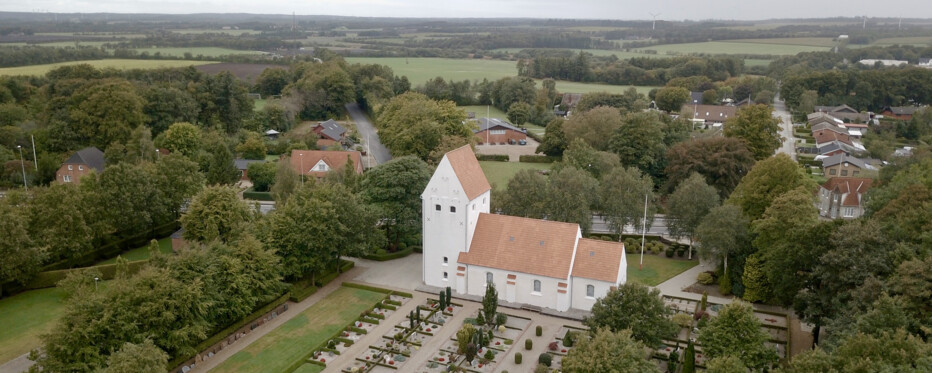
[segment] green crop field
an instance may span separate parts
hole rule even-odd
[[[583,51],[591,54],[595,56],[605,56],[614,55],[621,59],[628,59],[636,57],[644,57],[667,58],[671,57],[670,55],[660,54],[651,54],[639,52],[599,49],[562,49],[565,50],[570,50],[576,53]],[[493,50],[494,52],[517,53],[524,49],[542,49],[540,48],[501,48]],[[558,48],[553,50],[559,50]]]
[[[225,33],[231,35],[237,36],[247,34],[260,34],[262,31],[247,29],[238,29],[240,30],[232,29],[228,30],[216,29],[176,29],[168,31],[183,34],[195,34],[218,33]]]
[[[829,47],[820,47],[804,45],[788,45],[742,42],[733,42],[718,41],[714,42],[710,42],[679,44],[657,45],[637,49],[639,50],[654,50],[661,54],[708,54],[712,55],[721,54],[750,54],[773,55],[794,55],[802,52],[823,51],[827,51]]]
[[[831,48],[837,44],[832,38],[824,37],[801,37],[799,38],[781,38],[759,39],[743,39],[725,40],[722,42],[737,43],[766,44],[807,46]]]
[[[0,299],[0,325],[4,325],[0,330],[0,365],[21,355],[41,345],[40,335],[49,332],[63,312],[62,301],[65,292],[57,288],[48,288],[23,292],[14,296]]]
[[[772,61],[773,60],[759,59],[745,59],[745,67],[761,66],[765,67],[769,66]]]
[[[579,93],[602,92],[606,92],[616,94],[622,93],[632,87],[636,88],[637,92],[647,95],[650,90],[659,87],[645,86],[613,85],[592,83],[586,83],[563,81],[556,81],[556,87],[557,91],[565,93]]]
[[[406,75],[414,87],[423,84],[430,79],[441,76],[447,81],[478,80],[486,79],[495,80],[508,76],[513,76],[517,74],[516,61],[510,61],[463,59],[421,58],[403,58],[389,57],[385,58],[351,57],[345,59],[350,63],[379,64],[391,67],[396,75]]]
[[[261,54],[264,52],[256,51],[236,50],[227,48],[213,47],[157,47],[151,47],[149,48],[136,48],[135,50],[140,53],[146,52],[151,55],[153,55],[157,52],[164,56],[183,57],[185,53],[190,53],[194,56],[202,55],[206,57],[217,57],[225,55],[248,54]]]
[[[507,184],[515,174],[522,170],[528,169],[537,170],[550,170],[552,167],[552,163],[534,163],[512,162],[480,161],[483,172],[491,185],[495,188],[500,190],[506,188]]]
[[[640,258],[640,254],[626,254],[627,264],[627,280],[649,286],[655,286],[695,266],[699,263],[697,260],[675,260],[661,255],[645,254],[643,268],[639,268]]]
[[[898,44],[902,45],[906,45],[927,46],[932,45],[932,37],[924,36],[918,37],[903,37],[887,38],[879,39],[875,41],[870,45],[874,46],[879,45],[881,46]]]
[[[231,372],[283,372],[291,365],[300,360],[318,346],[358,317],[360,313],[375,305],[377,301],[384,298],[385,294],[360,289],[341,287],[312,306],[235,354],[211,371],[216,373]]]
[[[81,64],[88,64],[100,69],[104,68],[129,69],[139,69],[168,68],[192,66],[217,63],[213,61],[162,60],[141,60],[119,59],[100,60],[76,61],[50,64],[16,67],[4,68],[0,68],[0,76],[7,75],[29,75],[34,76],[43,75],[56,68],[63,66]]]

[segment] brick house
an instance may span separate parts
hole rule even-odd
[[[99,173],[103,171],[105,167],[104,153],[96,147],[89,147],[80,150],[71,155],[60,167],[56,173],[56,182],[61,183],[79,183],[81,177],[89,173],[93,170]]]
[[[822,167],[823,172],[826,177],[856,177],[863,174],[864,171],[875,170],[874,166],[869,165],[861,159],[842,153],[822,159],[823,166]]]
[[[693,113],[685,119],[690,119],[693,123],[708,126],[715,124],[722,124],[730,118],[736,117],[737,113],[737,107],[733,106],[703,105],[696,105],[684,104],[681,108],[680,113]]]
[[[321,179],[325,177],[330,171],[342,169],[348,162],[352,162],[354,169],[357,174],[362,174],[363,170],[361,160],[361,153],[357,151],[323,151],[301,150],[293,150],[290,159],[290,164],[293,170],[300,175],[304,175]]]
[[[473,131],[479,144],[483,144],[487,143],[494,144],[503,144],[514,143],[520,140],[527,140],[526,130],[515,127],[509,123],[500,119],[494,118],[480,118],[478,121],[479,125],[479,129]]]
[[[264,163],[266,160],[256,160],[238,159],[234,159],[234,163],[236,168],[241,172],[241,180],[247,181],[249,180],[248,173],[248,168],[249,164],[256,163]]]
[[[897,119],[902,120],[910,120],[915,112],[921,108],[917,107],[901,107],[885,106],[881,113],[884,117]]]
[[[328,121],[320,122],[311,129],[322,139],[328,139],[336,142],[340,142],[345,138],[346,129],[341,126],[335,121],[331,119],[326,120]]]
[[[833,219],[839,218],[850,219],[854,219],[860,217],[864,213],[863,200],[866,191],[872,187],[873,180],[869,178],[839,177],[833,177],[820,187],[819,194],[819,214],[823,217]]]

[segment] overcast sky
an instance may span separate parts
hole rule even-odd
[[[266,1],[246,0],[108,0],[89,1],[61,0],[0,0],[0,11],[44,11],[66,13],[93,13],[100,12],[123,13],[252,13],[273,14],[330,15],[381,17],[514,17],[612,19],[651,19],[650,13],[660,13],[657,19],[680,20],[704,20],[708,19],[753,20],[784,18],[816,18],[845,16],[932,18],[932,5],[926,0],[895,0],[889,1],[851,0],[843,2],[826,0],[748,0],[744,1],[624,0],[436,0],[291,0]]]

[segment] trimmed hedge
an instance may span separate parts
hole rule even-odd
[[[243,198],[246,199],[264,201],[274,201],[273,195],[269,192],[258,192],[253,190],[253,186],[244,191],[243,194]]]
[[[514,355],[514,362],[519,365],[523,363],[522,362],[523,358],[522,353],[518,352]]]
[[[365,259],[377,261],[386,261],[405,257],[409,255],[414,251],[414,247],[408,247],[408,248],[391,253],[379,254],[369,254],[362,257]]]
[[[253,313],[234,323],[214,334],[194,347],[195,353],[181,356],[174,359],[169,362],[169,367],[176,367],[195,356],[199,353],[209,348],[232,334],[237,330],[254,321],[263,315],[278,307],[288,301],[290,294],[285,292],[285,294],[257,309]]]
[[[49,271],[67,269],[89,266],[100,260],[112,258],[126,251],[131,250],[146,245],[154,238],[164,238],[169,236],[179,228],[180,224],[177,220],[155,227],[143,233],[120,239],[118,239],[113,236],[104,239],[104,242],[96,249],[86,254],[57,262],[42,267],[41,271]]]
[[[55,287],[59,281],[63,280],[69,273],[79,271],[96,269],[101,272],[101,280],[109,280],[115,278],[117,267],[117,263],[87,267],[41,272],[36,275],[31,281],[24,285],[24,290],[29,290]],[[147,264],[148,260],[127,262],[127,269],[129,274],[135,274]]]
[[[317,291],[318,287],[312,283],[310,277],[306,277],[292,283],[291,294],[290,300],[296,303],[302,301]],[[341,260],[340,271],[332,271],[325,273],[315,280],[322,286],[332,281],[342,273],[343,273],[354,267],[355,263],[348,260]]]
[[[493,154],[477,154],[477,160],[482,161],[487,161],[508,162],[509,160],[509,156],[507,155]]]
[[[560,160],[562,158],[553,156],[539,155],[522,155],[518,158],[520,162],[531,163],[553,163]]]
[[[526,339],[525,344],[525,350],[531,350],[533,347],[533,343],[531,339]]]

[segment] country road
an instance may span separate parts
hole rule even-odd
[[[785,102],[776,97],[774,101],[774,111],[773,116],[781,120],[779,133],[783,140],[782,145],[777,149],[776,153],[784,153],[790,156],[793,160],[797,160],[795,146],[796,148],[796,140],[793,134],[793,129],[792,118],[786,107]]]
[[[376,164],[381,164],[387,162],[393,158],[387,148],[381,143],[377,132],[373,124],[369,119],[364,111],[359,107],[357,103],[349,103],[346,107],[351,117],[355,123],[361,140],[369,153],[375,158]]]

